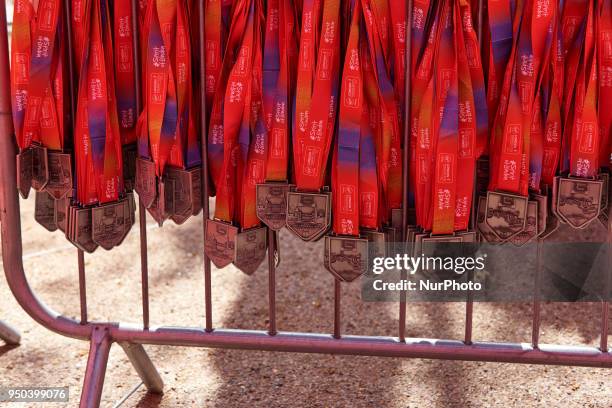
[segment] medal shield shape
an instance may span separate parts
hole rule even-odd
[[[366,239],[332,236],[325,236],[325,252],[324,256],[326,269],[334,275],[338,279],[345,282],[351,282],[367,272],[368,266],[368,243]]]
[[[257,227],[239,233],[236,235],[235,242],[235,255],[233,263],[237,268],[246,274],[249,275],[253,274],[264,260],[266,255],[267,243],[267,227]]]
[[[37,145],[33,145],[31,148],[32,152],[32,188],[39,192],[44,189],[48,182],[49,178],[48,160],[47,149],[41,146]]]
[[[103,248],[109,250],[121,243],[127,234],[131,225],[132,217],[130,213],[130,204],[126,198],[114,203],[101,205],[92,209],[92,240]]]
[[[156,198],[157,193],[156,188],[155,164],[151,161],[141,158],[137,158],[135,162],[135,190],[138,194],[141,201],[147,210],[152,206]]]
[[[73,239],[69,238],[79,249],[92,254],[98,246],[92,239],[92,213],[90,208],[86,208],[70,207],[74,209],[72,215],[74,222],[71,233]]]
[[[54,218],[55,216],[55,222],[57,225],[58,229],[65,233],[66,233],[68,226],[68,212],[70,205],[70,198],[63,198],[56,201]]]
[[[54,199],[58,200],[69,195],[73,187],[71,158],[70,154],[50,151],[48,153],[48,182],[45,189]]]
[[[504,241],[521,232],[525,227],[527,216],[527,197],[488,191],[487,196],[485,221],[495,235],[500,239]]]
[[[289,191],[287,195],[287,227],[304,241],[314,241],[320,238],[329,228],[331,224],[331,200],[329,194],[307,193]]]
[[[21,196],[25,199],[27,198],[32,185],[33,171],[33,153],[31,149],[26,149],[19,153],[16,158],[17,186]]]
[[[540,226],[539,217],[539,206],[538,202],[533,200],[529,200],[527,210],[527,218],[526,222],[525,227],[522,231],[517,234],[509,239],[510,242],[516,246],[523,246],[537,237]]]
[[[46,229],[52,232],[57,230],[58,228],[55,218],[55,214],[56,202],[51,195],[44,191],[37,191],[35,195],[35,213],[34,217],[36,221]]]
[[[177,224],[183,224],[194,212],[193,206],[198,200],[194,195],[198,193],[194,189],[194,173],[199,174],[199,170],[193,171],[174,168],[167,168],[166,173],[165,182],[172,181],[172,202],[171,207],[173,211],[169,215],[172,220]]]
[[[256,187],[256,193],[257,199],[256,210],[258,218],[272,230],[278,231],[286,225],[287,213],[287,195],[291,186],[286,183],[277,183],[267,182],[269,183],[259,184]]]
[[[218,268],[222,268],[228,265],[234,261],[235,251],[235,241],[237,233],[238,232],[236,227],[230,224],[215,220],[207,219],[206,224],[205,252],[208,257],[214,264]]]
[[[601,200],[603,185],[602,180],[588,180],[569,178],[560,178],[558,183],[556,203],[557,215],[575,229],[580,229],[584,228],[592,221],[596,219],[599,215],[601,207]]]

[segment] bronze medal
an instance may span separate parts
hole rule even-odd
[[[264,260],[266,256],[267,242],[267,227],[256,227],[238,233],[235,238],[235,252],[233,264],[241,271],[248,275],[252,275]]]
[[[458,238],[460,238],[462,243],[477,243],[478,241],[478,235],[476,231],[468,230],[466,231],[462,231],[455,234]]]
[[[17,154],[16,158],[17,186],[21,196],[25,199],[28,197],[30,189],[32,185],[33,173],[33,154],[32,150],[28,148]]]
[[[157,195],[157,183],[155,169],[155,165],[152,161],[142,158],[137,158],[135,162],[135,190],[138,194],[141,201],[146,209],[150,208],[153,204]]]
[[[80,249],[89,253],[93,253],[98,246],[92,239],[92,213],[91,208],[74,208],[73,213],[74,221],[73,232],[72,230],[73,237],[71,241]]]
[[[32,151],[32,188],[38,191],[42,191],[47,184],[49,179],[48,157],[46,148],[39,145],[32,145],[31,149]]]
[[[228,223],[210,219],[206,219],[205,253],[218,269],[222,268],[230,264],[234,261],[235,251],[235,242],[238,229],[234,226]]]
[[[182,224],[190,217],[192,212],[191,208],[192,204],[191,177],[188,171],[181,169],[167,167],[164,176],[164,183],[172,183],[171,191],[166,191],[164,195],[166,203],[165,207],[168,208],[167,212],[170,218],[177,224]]]
[[[351,282],[367,272],[368,266],[368,240],[360,238],[335,236],[325,236],[325,251],[328,253],[324,255],[327,259],[326,269],[340,280],[346,282]]]
[[[202,170],[201,166],[199,166],[188,171],[191,173],[191,179],[192,215],[198,215],[201,211],[203,207],[203,200],[209,197],[204,198],[202,195]]]
[[[256,189],[257,202],[256,209],[258,218],[271,229],[275,231],[279,231],[286,225],[287,213],[287,195],[290,189],[290,184],[282,182],[267,182],[262,184],[257,184]]]
[[[130,144],[122,146],[122,155],[123,171],[124,185],[126,190],[129,191],[133,190],[135,187],[136,171],[137,149],[136,144]]]
[[[48,151],[48,182],[45,188],[48,193],[57,200],[69,196],[73,188],[71,154],[52,151]]]
[[[534,194],[533,199],[538,202],[537,208],[538,206],[538,216],[537,235],[540,236],[545,232],[547,223],[548,213],[548,194]]]
[[[521,232],[525,227],[527,216],[527,211],[528,201],[527,197],[498,192],[489,191],[487,194],[485,221],[497,237],[504,241]]]
[[[128,199],[124,198],[116,202],[100,205],[92,209],[92,222],[93,226],[92,235],[92,240],[103,248],[109,250],[120,244],[128,233],[131,226],[131,221],[132,217],[130,213],[130,205]]]
[[[396,228],[396,230],[401,231],[402,227],[402,209],[400,208],[394,208],[392,209],[391,210],[391,214],[390,218],[392,227]]]
[[[363,232],[364,237],[368,240],[368,259],[373,260],[374,258],[385,257],[386,255],[386,247],[385,234],[376,230],[364,229]]]
[[[500,240],[498,236],[494,234],[490,226],[485,222],[486,218],[486,208],[487,200],[485,196],[479,196],[478,199],[477,226],[478,231],[482,239],[486,242],[493,245],[498,244],[504,242],[503,240]]]
[[[522,231],[510,238],[509,241],[516,246],[522,246],[531,241],[538,236],[539,226],[539,205],[537,201],[533,200],[529,200],[527,210],[527,219],[525,227]]]
[[[600,212],[601,206],[601,200],[603,184],[601,180],[591,180],[571,178],[560,178],[559,180],[556,201],[558,215],[572,227],[578,229],[585,228],[589,223],[597,218]]]
[[[37,191],[35,194],[35,213],[34,217],[36,221],[46,229],[52,232],[57,230],[58,226],[55,220],[55,212],[56,202],[51,195],[44,191]]]
[[[412,244],[412,251],[413,256],[418,257],[422,255],[422,245],[423,239],[429,236],[431,234],[423,232],[419,232],[414,234],[414,240]]]
[[[598,219],[603,226],[607,229],[608,223],[609,212],[610,194],[610,175],[608,172],[602,171],[599,176],[603,183],[602,189],[601,210]]]
[[[68,211],[70,207],[70,198],[63,198],[56,201],[55,208],[55,222],[57,225],[58,229],[65,233],[66,233],[68,226],[68,220],[69,218]]]
[[[329,228],[331,224],[331,197],[329,193],[306,193],[294,191],[287,192],[287,227],[304,241],[314,241],[319,239]]]
[[[395,227],[388,225],[384,225],[382,228],[383,232],[385,235],[385,240],[388,244],[390,249],[396,252],[400,242],[401,242],[401,236],[400,232]]]
[[[174,206],[174,181],[169,179],[167,180],[159,180],[157,189],[158,193],[152,204],[148,209],[149,212],[160,227],[162,226],[164,221],[169,218]]]

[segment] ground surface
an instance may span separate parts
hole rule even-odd
[[[443,361],[331,356],[148,346],[148,350],[166,383],[164,396],[149,395],[141,388],[123,405],[130,407],[537,407],[612,407],[612,371],[600,369]],[[152,224],[149,229],[151,325],[203,326],[204,308],[201,239],[201,216],[178,228],[169,223],[160,230]],[[0,386],[70,386],[70,406],[77,406],[88,352],[87,343],[61,337],[38,325],[21,310],[6,285],[4,274],[0,274],[0,319],[11,323],[23,333],[22,346],[15,348],[0,345]],[[322,244],[304,245],[284,231],[281,235],[283,263],[278,272],[278,328],[290,331],[330,332],[333,328],[333,283],[321,266]],[[22,202],[22,214],[25,270],[35,291],[52,308],[68,316],[79,316],[76,252],[59,233],[48,233],[32,221],[33,198]],[[109,253],[99,249],[94,255],[86,255],[89,314],[91,319],[140,322],[141,312],[138,248],[138,233],[135,227],[122,246]],[[213,270],[214,326],[265,329],[267,314],[267,273],[262,267],[250,278],[230,267],[221,271]],[[542,343],[598,344],[599,304],[557,305],[543,306]],[[480,304],[475,306],[474,340],[530,341],[530,304],[496,305]],[[343,288],[344,333],[396,335],[398,305],[361,303],[358,283]],[[410,304],[407,334],[412,337],[463,338],[464,306],[460,304]],[[140,381],[119,346],[114,346],[111,351],[101,406],[111,407]]]

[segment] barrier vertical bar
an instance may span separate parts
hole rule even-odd
[[[276,259],[275,257],[277,249],[277,232],[269,228],[268,229],[268,269],[269,277],[268,275],[269,283],[268,287],[269,305],[269,325],[268,334],[273,335],[277,334],[276,323],[276,281],[275,283],[276,275]]]
[[[405,110],[404,108],[403,160],[402,164],[403,170],[403,174],[402,181],[403,185],[402,204],[402,211],[401,240],[404,245],[406,241],[406,229],[408,220],[409,190],[409,158],[410,136],[411,89],[411,44],[413,0],[407,0],[406,27],[406,49],[405,56],[406,60],[405,65]],[[406,310],[406,290],[400,291],[399,314],[399,341],[405,342]],[[400,271],[402,281],[407,278],[407,274],[405,270]],[[394,243],[394,247],[397,247],[397,243]]]
[[[76,118],[76,103],[75,80],[74,57],[74,51],[72,41],[71,12],[71,0],[64,0],[64,7],[65,29],[64,31],[67,48],[68,81],[70,101],[70,107],[71,117],[68,123],[72,124],[71,128],[74,129]],[[80,306],[81,324],[87,324],[87,312],[86,289],[85,276],[84,253],[81,249],[77,249],[78,270],[79,282],[79,292]]]
[[[612,277],[612,203],[610,203],[608,211],[607,239],[608,243],[608,266],[605,285],[604,286],[604,298],[602,302],[601,323],[600,346],[600,350],[603,352],[609,352],[608,347],[609,312],[609,300],[611,295]]]
[[[149,287],[148,264],[147,229],[146,228],[146,209],[142,201],[139,196],[138,202],[139,214],[139,233],[140,247],[141,269],[141,292],[142,298],[143,328],[148,329],[150,324],[149,305]],[[142,109],[141,78],[141,67],[139,42],[139,12],[137,0],[131,0],[132,20],[134,73],[137,117],[141,113]]]
[[[109,354],[112,342],[107,328],[94,327],[92,334],[88,359],[83,386],[80,402],[80,408],[96,408],[100,406],[101,397]]]
[[[333,337],[336,339],[340,339],[341,335],[341,282],[338,278],[334,278],[334,332]]]
[[[465,333],[464,338],[464,343],[468,345],[472,344],[473,316],[473,293],[469,289],[467,293],[466,306]],[[472,197],[472,206],[470,220],[471,228],[476,232],[477,226],[477,207],[479,192],[477,189],[477,169],[475,169],[474,174],[473,183],[474,187]],[[483,11],[483,0],[478,0],[477,21],[477,36],[480,50],[482,50],[483,38],[482,39]],[[469,270],[467,276],[468,283],[474,279],[474,274],[473,270]]]
[[[200,72],[200,109],[201,145],[202,167],[202,185],[203,229],[204,241],[206,238],[206,221],[209,217],[209,190],[208,186],[209,182],[207,148],[207,128],[205,88],[206,84],[205,65],[206,54],[204,24],[205,26],[204,4],[203,0],[198,2],[199,22]],[[212,322],[212,304],[211,281],[211,263],[204,250],[203,252],[204,266],[205,294],[205,327],[207,332],[213,331]]]

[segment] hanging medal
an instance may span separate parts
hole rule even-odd
[[[76,199],[68,210],[67,230],[66,234],[69,240],[82,250],[92,252],[98,245],[108,250],[120,244],[127,234],[135,221],[135,206],[132,194],[126,194],[123,179],[121,142],[115,96],[114,64],[111,28],[108,5],[100,0],[85,1],[84,30],[90,40],[82,44],[80,61],[77,112],[74,137],[77,181],[76,188]]]
[[[65,75],[66,66],[64,62],[66,52],[64,36],[66,32],[61,1],[47,0],[37,3],[36,8],[27,0],[15,2],[14,25],[11,48],[11,91],[15,131],[20,152],[17,156],[17,184],[22,197],[27,197],[31,187],[37,191],[35,219],[46,228],[52,231],[58,228],[55,218],[56,200],[65,200],[72,192],[72,170],[71,157],[67,150],[70,145],[64,130],[64,118],[69,107],[64,100],[66,80]]]
[[[296,64],[292,55],[295,47],[293,35],[293,30],[295,26],[291,2],[287,0],[272,0],[267,3],[267,13],[263,61],[263,113],[266,126],[268,149],[266,172],[266,182],[257,186],[257,216],[271,229],[277,231],[286,225],[287,196],[290,186],[288,182],[287,172],[289,152],[290,123],[289,118],[293,96],[290,79],[293,75],[293,68]]]
[[[293,160],[296,189],[287,194],[287,227],[304,241],[313,241],[318,239],[327,231],[331,224],[331,198],[324,188],[328,157],[334,133],[339,79],[340,43],[340,0],[321,1],[317,0],[305,0],[303,9],[297,79],[295,118],[293,138]]]

